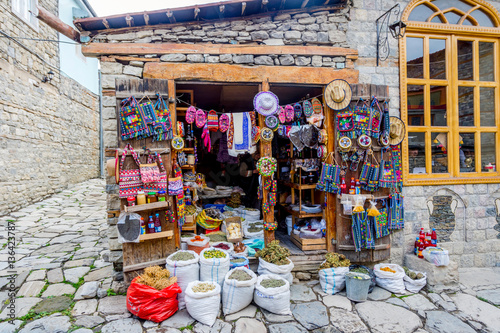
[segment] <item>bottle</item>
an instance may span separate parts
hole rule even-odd
[[[187,187],[185,199],[185,204],[188,205],[192,205],[192,198],[190,193],[190,189],[188,188]]]
[[[349,192],[349,194],[353,195],[355,194],[355,190],[356,184],[354,178],[351,178]]]
[[[148,233],[155,233],[155,225],[153,219],[153,217],[151,216],[149,216],[148,227]]]
[[[141,217],[140,222],[141,233],[139,234],[143,235],[141,234],[146,234],[146,229],[145,222],[143,217]]]
[[[419,238],[422,243],[424,242],[425,238],[424,228],[421,228],[419,235]]]
[[[347,194],[347,186],[345,182],[345,177],[342,177],[341,188],[341,193],[343,194]]]
[[[417,236],[414,244],[414,255],[418,255],[419,239]]]
[[[160,223],[159,213],[157,213],[155,214],[154,227],[156,233],[162,232],[161,231],[161,221]]]
[[[431,238],[431,243],[433,247],[436,247],[437,245],[437,236],[436,229],[434,228],[432,229]]]
[[[426,233],[426,242],[429,244],[431,244],[431,231],[430,231]]]
[[[355,194],[361,194],[361,185],[359,179],[357,179],[356,182]]]
[[[419,243],[418,252],[418,258],[423,258],[423,254],[424,246],[423,242],[420,241]]]

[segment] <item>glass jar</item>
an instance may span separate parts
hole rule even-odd
[[[146,203],[146,196],[144,192],[145,191],[138,191],[137,196],[137,205],[147,204]]]
[[[158,201],[157,197],[155,192],[148,192],[147,195],[147,203],[153,203]]]
[[[131,196],[127,197],[127,205],[130,206],[135,206],[136,204],[136,198],[134,196]]]
[[[163,202],[161,201],[166,201],[166,191],[162,190],[158,192],[158,201]]]

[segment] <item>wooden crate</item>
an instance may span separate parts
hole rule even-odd
[[[292,232],[290,236],[292,242],[303,251],[314,250],[325,250],[327,249],[326,238],[312,239],[302,239],[297,235]]]

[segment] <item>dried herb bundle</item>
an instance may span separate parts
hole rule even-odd
[[[251,276],[246,272],[242,270],[234,270],[232,274],[229,277],[229,279],[234,279],[240,281],[246,281],[251,280]]]
[[[279,279],[266,279],[261,281],[261,285],[265,288],[275,288],[280,287],[285,285],[287,283],[283,280]]]
[[[164,269],[158,266],[151,266],[153,267],[148,267],[144,269],[144,273],[140,275],[136,282],[141,284],[150,286],[158,290],[161,290],[168,287],[173,284],[177,282],[177,276],[170,277],[170,272],[166,269]]]
[[[211,243],[212,242],[226,242],[227,240],[227,238],[225,234],[217,232],[213,233],[211,233],[207,235],[209,238]]]
[[[350,260],[345,257],[344,255],[336,253],[327,253],[325,256],[326,261],[325,262],[321,264],[320,269],[332,268],[343,267],[347,267],[351,265]]]
[[[271,242],[265,247],[261,250],[256,252],[256,257],[260,257],[267,262],[278,265],[286,265],[290,263],[288,257],[291,254],[289,250],[279,245],[279,240],[275,240]]]
[[[192,253],[186,252],[178,252],[172,256],[171,259],[171,260],[176,261],[185,261],[195,259],[195,257]]]
[[[425,276],[421,273],[417,273],[409,269],[408,267],[404,266],[403,267],[405,274],[413,280],[416,280],[421,279]]]
[[[234,263],[241,263],[245,261],[247,259],[241,258],[235,258],[237,259],[233,259],[229,262]]]
[[[248,230],[247,228],[248,232],[259,232],[263,230],[263,228],[261,227],[251,226],[253,227],[249,227]]]
[[[216,286],[210,283],[200,283],[192,287],[193,292],[200,293],[208,292],[214,290]]]

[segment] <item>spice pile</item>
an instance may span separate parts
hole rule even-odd
[[[233,270],[233,273],[227,278],[232,279],[234,279],[240,281],[246,281],[251,280],[251,276],[246,272],[238,269],[239,270]]]
[[[230,249],[229,245],[222,243],[220,243],[212,246],[215,248],[218,248],[224,250],[228,250]]]
[[[241,228],[239,223],[230,223],[227,225],[227,229],[229,236],[229,238],[233,239],[236,238],[241,238]]]
[[[176,261],[184,261],[191,260],[195,259],[195,257],[192,253],[180,251],[176,253],[171,257],[171,260]]]
[[[362,267],[360,267],[350,270],[350,272],[362,273],[363,274],[369,275],[369,271],[366,269]]]
[[[193,286],[192,290],[196,293],[205,293],[211,291],[215,289],[215,285],[214,285],[210,283],[198,283],[197,285]]]
[[[224,233],[220,232],[214,232],[207,235],[209,238],[211,243],[212,242],[223,242],[227,241],[227,238]]]
[[[235,192],[231,194],[231,198],[229,200],[226,204],[228,206],[232,208],[236,208],[240,206],[241,204],[241,197],[240,193],[236,192]]]
[[[164,269],[158,266],[151,266],[153,267],[148,267],[144,269],[144,273],[140,275],[136,282],[137,283],[149,286],[154,288],[158,290],[161,290],[168,287],[177,282],[177,276],[170,277],[170,272],[166,269]]]
[[[235,244],[233,249],[235,253],[241,253],[245,251],[246,247],[242,242],[239,242]]]
[[[424,276],[421,272],[417,273],[411,270],[407,267],[403,266],[403,268],[405,272],[405,274],[413,280],[418,280],[423,278]]]
[[[189,241],[194,242],[201,241],[205,241],[205,238],[202,238],[202,237],[198,235],[196,236],[192,239]]]
[[[231,262],[232,264],[245,262],[246,259],[242,258],[237,258],[230,260],[230,264]]]
[[[288,265],[291,261],[287,258],[291,254],[289,250],[279,245],[279,240],[275,240],[271,242],[265,247],[261,250],[256,252],[256,256],[261,258],[267,262],[278,265]]]
[[[204,256],[206,259],[221,258],[226,258],[226,253],[222,252],[224,251],[213,249],[211,249],[204,252]]]
[[[222,213],[217,209],[212,207],[210,208],[205,209],[205,213],[207,217],[214,219],[218,219],[219,220],[223,219]]]
[[[266,280],[262,280],[261,285],[262,287],[267,288],[277,288],[285,285],[287,283],[283,280],[279,279],[264,279]]]
[[[396,272],[396,270],[394,270],[389,267],[383,267],[379,269],[382,271],[390,272],[395,274]]]
[[[345,257],[344,255],[336,253],[327,253],[325,256],[325,262],[323,262],[320,266],[320,270],[323,269],[329,268],[346,267],[350,266],[350,260]]]
[[[263,227],[259,227],[255,225],[251,225],[247,230],[249,232],[259,232],[263,230]]]

